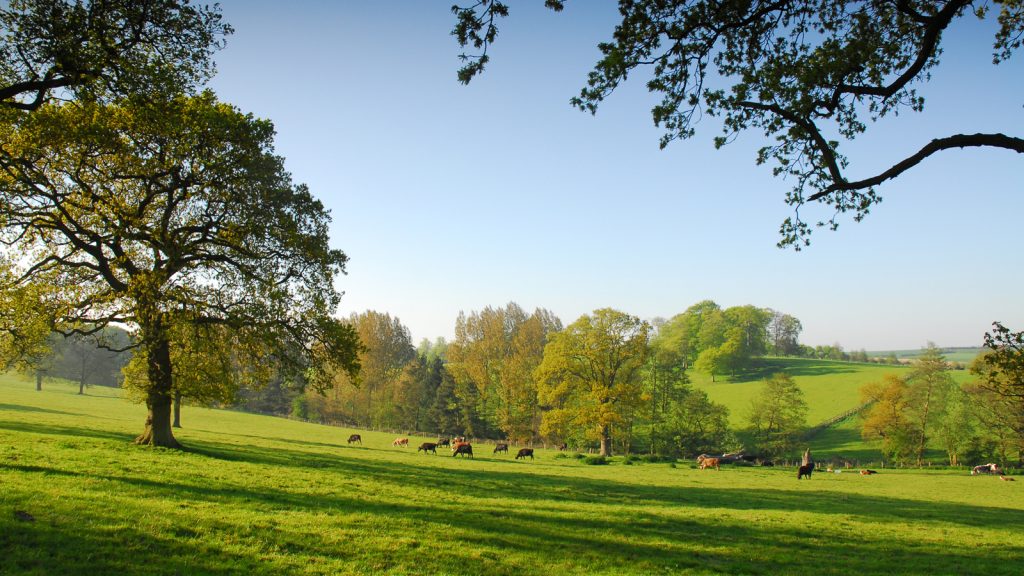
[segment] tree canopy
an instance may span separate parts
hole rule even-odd
[[[840,149],[841,141],[849,142],[867,130],[868,124],[888,115],[924,110],[925,98],[917,91],[935,72],[943,46],[943,33],[967,17],[985,17],[993,7],[998,12],[992,62],[1000,65],[1024,43],[1024,1],[997,0],[993,2],[908,0],[885,2],[853,0],[806,0],[801,2],[684,0],[619,0],[620,20],[609,41],[598,44],[603,56],[590,73],[585,87],[570,101],[575,108],[592,113],[632,74],[648,74],[647,89],[662,98],[652,109],[653,121],[664,130],[661,146],[694,136],[702,115],[721,117],[724,132],[715,138],[716,148],[727,144],[743,131],[756,130],[774,143],[760,148],[756,163],[774,162],[774,173],[795,183],[785,198],[795,212],[781,224],[779,246],[808,246],[814,226],[801,219],[800,208],[812,202],[830,207],[833,215],[815,224],[836,229],[841,214],[850,213],[859,222],[880,199],[875,187],[906,172],[933,154],[954,148],[985,147],[1024,153],[1024,138],[998,133],[953,134],[921,144],[920,149],[875,174],[853,178],[848,173],[849,162]],[[459,71],[459,80],[465,84],[485,69],[488,46],[498,38],[496,20],[509,14],[508,6],[500,0],[481,0],[467,7],[452,7],[457,19],[453,33],[462,47],[472,47],[477,53],[460,55],[465,64]],[[560,12],[565,1],[545,0],[545,5]]]
[[[536,371],[540,400],[546,409],[541,430],[550,433],[575,429],[585,431],[586,436],[601,441],[601,455],[611,456],[612,426],[625,422],[638,406],[641,398],[643,368],[646,362],[650,326],[633,316],[611,309],[601,309],[583,316],[560,332],[552,333],[544,350],[543,360]]]
[[[131,94],[184,92],[208,79],[213,70],[212,54],[222,46],[223,38],[233,30],[222,22],[218,7],[192,6],[188,0],[113,0],[68,2],[64,0],[13,0],[0,9],[0,110],[34,111],[53,98],[81,97],[110,99]]]
[[[172,387],[176,336],[188,325],[218,326],[230,332],[236,362],[266,363],[271,352],[276,370],[318,388],[332,384],[335,370],[355,371],[358,345],[353,330],[332,317],[340,298],[333,279],[344,271],[346,255],[327,246],[328,213],[303,185],[293,185],[280,157],[273,155],[273,126],[217,101],[211,93],[191,97],[129,98],[107,104],[89,101],[43,105],[15,125],[0,126],[0,139],[15,160],[0,164],[0,232],[11,280],[2,286],[7,294],[42,289],[56,329],[67,333],[93,331],[114,323],[134,327],[148,380],[144,386],[150,415],[140,442],[176,446],[167,419]],[[227,334],[212,334],[211,339],[225,344]]]

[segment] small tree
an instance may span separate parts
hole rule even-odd
[[[790,375],[781,372],[773,375],[766,380],[760,393],[751,403],[748,419],[753,435],[764,452],[775,457],[791,452],[795,442],[806,426],[806,416],[808,408],[802,391]]]
[[[905,379],[893,374],[886,374],[882,382],[870,383],[861,388],[861,397],[864,402],[870,402],[871,406],[865,415],[862,426],[862,438],[872,441],[880,441],[883,455],[891,460],[901,461],[913,453],[915,442],[914,429],[909,417],[910,399],[909,387]]]

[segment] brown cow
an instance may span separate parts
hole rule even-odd
[[[494,449],[494,454],[501,452],[508,453],[508,444],[506,443],[497,443]]]
[[[428,451],[436,454],[437,443],[423,442],[418,448],[416,452],[423,451],[425,455]]]
[[[798,480],[802,479],[805,476],[810,479],[814,468],[814,463],[808,464],[799,466],[798,471]]]
[[[352,434],[348,439],[347,443],[350,444],[354,442],[358,442],[362,444],[361,440],[361,436],[358,434]]]
[[[403,438],[398,438],[393,442],[393,446],[398,446],[407,447],[409,443],[409,439],[405,437],[401,437]]]
[[[439,447],[446,446],[450,446],[451,442],[449,438],[439,438],[436,444]]]
[[[461,454],[465,456],[473,457],[473,452],[471,444],[466,442],[456,443],[453,457]]]
[[[525,459],[526,456],[529,456],[533,461],[534,457],[534,448],[521,448],[516,455],[515,459],[521,459],[519,458]]]
[[[705,457],[700,460],[699,465],[699,469],[702,470],[708,468],[713,467],[717,470],[720,470],[720,459],[718,458]]]
[[[877,471],[868,469],[863,469],[858,472],[862,475],[866,476],[875,474],[879,473]]]
[[[562,443],[558,445],[558,449],[559,451],[563,451],[567,450],[567,445],[566,443]]]
[[[1012,477],[1007,476],[1003,475],[1000,475],[999,478],[1004,481],[1014,481],[1016,480]]]

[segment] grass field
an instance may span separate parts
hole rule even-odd
[[[0,375],[0,574],[648,574],[1019,574],[1024,557],[1024,481],[1008,482],[956,472],[885,471],[871,478],[847,473],[796,481],[793,470],[746,468],[698,471],[688,463],[626,465],[619,457],[607,466],[593,466],[540,449],[537,461],[516,461],[510,456],[492,457],[487,446],[479,446],[475,461],[391,447],[392,436],[363,432],[365,445],[346,445],[349,430],[232,412],[185,407],[179,438],[188,448],[182,452],[136,447],[129,442],[141,428],[145,411],[116,397],[116,391],[95,388],[78,397],[73,387],[50,383],[39,393],[26,381]]]
[[[809,407],[808,424],[815,425],[856,407],[861,403],[859,389],[866,383],[880,381],[884,375],[891,373],[904,374],[910,369],[906,367],[811,359],[784,358],[759,359],[756,369],[735,378],[719,377],[712,384],[710,376],[694,371],[689,371],[690,376],[696,386],[707,391],[711,399],[730,408],[730,423],[737,428],[746,427],[751,399],[756,396],[763,385],[763,380],[775,372],[783,371],[791,375],[803,391]]]

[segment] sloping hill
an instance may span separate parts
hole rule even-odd
[[[808,423],[812,426],[852,409],[860,404],[859,389],[866,383],[880,381],[886,373],[906,374],[908,367],[798,358],[767,358],[759,360],[753,369],[735,377],[716,377],[716,382],[711,382],[710,376],[690,370],[690,375],[695,385],[707,391],[711,399],[728,407],[730,411],[730,420],[733,426],[739,428],[745,427],[751,401],[760,391],[764,379],[776,372],[785,372],[792,376],[803,391],[809,408]]]

